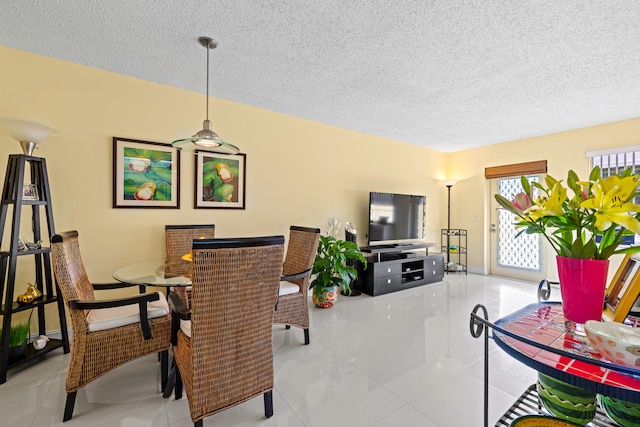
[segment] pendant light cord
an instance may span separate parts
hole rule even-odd
[[[209,56],[210,48],[210,44],[207,44],[207,63],[206,90],[206,119],[209,120],[209,60],[210,54]]]

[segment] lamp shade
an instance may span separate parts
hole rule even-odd
[[[209,37],[200,37],[198,40],[201,45],[207,49],[207,72],[206,95],[206,118],[203,122],[203,129],[199,131],[193,136],[176,140],[172,142],[172,146],[181,149],[185,148],[198,149],[220,153],[229,154],[236,154],[240,151],[238,147],[225,141],[216,134],[211,128],[211,122],[209,119],[209,51],[217,47],[217,42]]]
[[[450,187],[454,185],[459,181],[456,180],[444,180],[442,181],[445,186]]]
[[[45,125],[28,121],[4,118],[0,118],[0,123],[9,132],[10,136],[20,142],[25,155],[31,155],[35,146],[48,136],[56,131],[55,129]]]

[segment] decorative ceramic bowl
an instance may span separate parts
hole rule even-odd
[[[565,420],[560,419],[555,417],[538,415],[526,415],[528,416],[523,416],[516,419],[509,425],[512,427],[571,427],[582,426],[582,424],[578,424]]]
[[[591,421],[595,417],[597,406],[596,397],[596,393],[591,392],[574,386],[541,373],[539,373],[538,378],[537,389],[540,400],[545,409],[551,414],[563,420],[583,425]]]
[[[616,322],[605,322],[590,320],[585,323],[585,331],[588,339],[593,346],[604,358],[613,363],[628,367],[640,369],[640,328],[635,328]]]
[[[599,395],[598,398],[600,404],[607,415],[614,421],[624,427],[636,427],[640,425],[640,403],[635,403],[612,398],[607,396]]]

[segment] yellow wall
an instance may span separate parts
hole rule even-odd
[[[589,162],[584,153],[591,151],[640,144],[640,118],[629,120],[543,136],[449,154],[447,158],[449,176],[461,180],[452,189],[452,228],[469,228],[469,265],[474,266],[486,266],[489,262],[489,254],[487,250],[489,229],[488,202],[492,196],[488,181],[484,177],[485,167],[541,160],[548,160],[548,174],[557,179],[566,179],[568,170],[572,169],[582,178],[588,178]],[[546,262],[549,267],[548,275],[553,278],[556,273],[555,254],[552,250],[548,250]],[[609,274],[615,273],[616,264],[613,259]]]
[[[181,165],[181,209],[112,209],[112,136],[168,143],[175,139],[191,135],[201,128],[204,117],[204,95],[164,86],[0,46],[0,117],[11,117],[44,123],[59,131],[46,139],[34,154],[47,159],[56,230],[78,229],[84,262],[90,278],[97,282],[112,281],[111,274],[116,267],[135,261],[164,255],[164,224],[214,223],[219,237],[277,234],[287,235],[290,224],[319,227],[325,232],[328,217],[354,222],[359,229],[359,243],[366,243],[368,191],[427,194],[428,240],[437,241],[442,221],[440,205],[445,193],[436,180],[445,176],[446,155],[435,151],[318,123],[212,97],[210,106],[213,129],[226,139],[239,146],[247,156],[246,210],[193,209],[194,158],[183,154]],[[8,154],[22,153],[19,144],[0,128],[0,170],[5,171]],[[22,293],[33,273],[21,267],[15,291]],[[1,246],[6,249],[10,227],[8,223]],[[27,236],[31,223],[24,219],[21,226]]]
[[[451,226],[469,229],[468,263],[473,271],[484,271],[488,263],[487,240],[488,231],[487,202],[492,196],[484,178],[484,167],[548,159],[549,173],[559,179],[571,168],[584,177],[589,166],[584,151],[636,144],[640,141],[640,118],[631,120],[448,154],[314,122],[212,97],[210,101],[213,129],[247,153],[247,210],[193,209],[194,159],[183,153],[181,165],[181,209],[112,209],[112,136],[167,143],[200,130],[205,113],[202,95],[0,46],[0,117],[12,117],[48,124],[59,131],[44,141],[34,155],[47,158],[56,230],[78,229],[87,274],[96,282],[112,281],[111,272],[120,265],[164,254],[163,228],[164,224],[215,223],[218,237],[288,233],[289,224],[321,227],[325,232],[328,217],[354,222],[359,229],[359,244],[366,243],[368,191],[427,194],[427,240],[440,243],[440,228],[446,227],[446,190],[438,179],[454,178],[460,180],[451,190]],[[21,152],[19,144],[0,128],[0,171],[5,171],[7,155]],[[15,290],[22,293],[33,274],[23,261]],[[6,249],[10,223],[5,229],[2,248]],[[27,237],[30,224],[25,218],[21,227]],[[52,307],[48,307],[51,319],[55,318]],[[57,329],[55,321],[47,329]]]

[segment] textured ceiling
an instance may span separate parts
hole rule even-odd
[[[640,1],[588,0],[499,1],[495,0],[371,0],[361,1],[329,0],[152,0],[118,1],[76,0],[0,0],[0,44],[39,54],[197,92],[205,93],[206,50],[197,43],[198,36],[212,36],[220,45],[211,54],[211,95],[366,133],[448,152],[627,119],[640,117]]]

